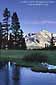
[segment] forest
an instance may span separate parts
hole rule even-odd
[[[25,37],[24,39],[23,35],[23,31],[24,30],[20,29],[20,24],[18,16],[16,12],[13,12],[12,17],[10,11],[9,12],[8,8],[5,8],[3,12],[3,19],[1,23],[0,21],[0,49],[26,49]],[[11,17],[11,22],[10,20]]]

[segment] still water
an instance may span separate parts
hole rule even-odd
[[[56,85],[56,74],[50,73],[43,73],[33,72],[30,68],[20,67],[17,66],[17,68],[14,64],[10,64],[10,62],[5,65],[0,65],[0,84],[3,85]]]

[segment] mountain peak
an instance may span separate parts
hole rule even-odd
[[[29,49],[39,49],[40,47],[40,49],[45,47],[45,43],[48,47],[50,44],[51,34],[52,33],[47,31],[47,30],[43,30],[39,32],[32,34],[34,33],[30,33],[30,36],[26,36],[25,39],[26,45],[28,50]],[[56,34],[52,34],[55,35],[56,35]]]

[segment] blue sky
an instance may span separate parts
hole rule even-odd
[[[37,32],[41,30],[42,29],[46,29],[51,32],[56,32],[56,1],[54,0],[0,0],[0,21],[2,21],[2,17],[3,11],[6,7],[10,10],[12,16],[12,14],[15,10],[16,11],[18,15],[20,22],[21,26],[21,30],[22,28],[25,33],[33,32]]]

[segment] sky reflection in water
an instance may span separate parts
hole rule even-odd
[[[16,66],[12,64],[12,66],[9,62],[8,65],[7,65],[0,69],[0,84],[3,85],[56,85],[56,74],[51,73],[53,74],[47,73],[40,73],[42,72],[39,73],[31,71],[31,69],[29,68],[20,67],[16,67]]]

